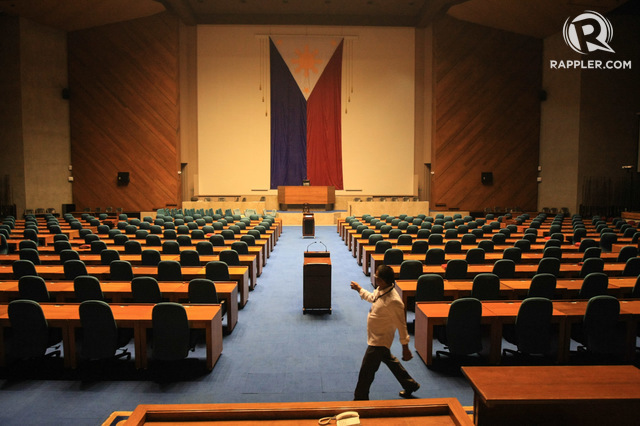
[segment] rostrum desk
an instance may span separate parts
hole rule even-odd
[[[281,210],[287,210],[288,205],[304,205],[305,203],[311,205],[323,205],[326,210],[332,210],[333,206],[335,203],[335,187],[331,186],[278,186],[278,200]]]

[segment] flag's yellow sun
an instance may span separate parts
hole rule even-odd
[[[318,74],[318,70],[315,65],[322,63],[322,60],[316,58],[318,50],[310,51],[308,45],[306,45],[303,52],[298,49],[295,50],[297,57],[291,61],[298,66],[294,72],[304,72],[305,77],[308,77],[310,71]]]

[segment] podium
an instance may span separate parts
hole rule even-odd
[[[315,224],[314,213],[310,212],[304,212],[302,222],[302,237],[315,237]]]
[[[331,274],[332,270],[331,266],[330,253],[327,251],[307,252],[304,253],[303,276],[303,315],[308,312],[331,313]]]

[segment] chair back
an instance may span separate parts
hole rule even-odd
[[[27,359],[36,358],[44,356],[48,347],[61,341],[57,336],[55,339],[49,329],[48,324],[41,307],[36,301],[20,299],[10,302],[8,306],[8,315],[11,326],[12,336],[11,354],[14,358],[21,359]]]
[[[118,330],[110,306],[105,301],[88,299],[80,304],[79,309],[79,313],[82,330],[82,336],[81,357],[88,359],[103,359],[112,357],[115,353],[117,348]]]
[[[546,298],[551,300],[555,298],[555,294],[557,282],[556,276],[552,274],[548,273],[538,273],[532,278],[530,286],[527,294],[527,298],[536,297],[541,297]]]
[[[115,260],[110,263],[110,279],[114,281],[130,281],[134,278],[132,266],[130,262],[122,260]]]
[[[462,259],[452,259],[447,262],[446,266],[445,275],[445,279],[465,279],[467,274],[468,266],[466,260]]]
[[[13,262],[12,265],[13,275],[14,279],[19,279],[23,276],[27,275],[31,275],[38,276],[34,263],[32,261],[24,259],[20,259]]]
[[[83,302],[89,300],[95,300],[104,301],[104,297],[98,277],[87,275],[82,275],[74,278],[74,293],[77,302]]]
[[[101,240],[95,240],[90,242],[91,252],[93,254],[100,254],[101,251],[107,249],[107,246],[105,242]]]
[[[503,252],[503,259],[508,259],[512,260],[516,263],[520,263],[521,262],[522,254],[522,250],[518,247],[507,247]]]
[[[390,248],[384,252],[384,259],[383,261],[385,265],[400,265],[404,259],[404,255],[401,249],[395,248]]]
[[[510,259],[498,259],[494,264],[492,273],[503,279],[510,278],[514,278],[515,274],[516,263]]]
[[[590,299],[596,296],[603,295],[607,295],[608,283],[608,276],[601,272],[595,272],[591,273],[584,277],[582,285],[578,295],[578,299]]]
[[[255,240],[256,238],[255,236],[247,234],[245,234],[240,237],[240,241],[246,242],[248,246],[255,246],[256,244]]]
[[[248,244],[246,242],[242,241],[236,241],[231,244],[231,250],[232,250],[236,251],[239,255],[245,255],[249,254],[248,248]]]
[[[411,253],[424,254],[426,255],[426,253],[429,248],[428,241],[421,240],[417,240],[412,243]]]
[[[445,244],[444,249],[446,254],[447,253],[461,253],[462,247],[461,241],[457,240],[448,240]]]
[[[560,259],[553,257],[542,257],[538,264],[537,274],[549,273],[557,277],[559,275],[560,267]]]
[[[598,247],[588,247],[584,252],[582,260],[583,260],[583,263],[586,259],[593,258],[600,258],[601,254],[601,249]]]
[[[239,266],[240,264],[238,252],[234,250],[230,249],[226,250],[222,250],[219,254],[219,260],[225,263],[229,266]]]
[[[465,258],[468,264],[480,264],[484,263],[485,259],[485,251],[481,248],[475,247],[467,250],[466,256]]]
[[[631,257],[625,262],[625,266],[622,273],[622,276],[640,276],[640,257]]]
[[[162,301],[162,296],[158,282],[154,277],[141,276],[143,277],[134,277],[131,281],[131,286],[132,296],[134,303],[158,303]]]
[[[173,260],[161,260],[158,265],[158,281],[182,281],[182,277],[181,266],[180,262]],[[199,261],[198,264],[199,267]]]
[[[51,298],[44,279],[41,277],[33,275],[24,275],[19,279],[18,283],[19,295],[20,299],[32,300],[39,303],[51,302]]]
[[[180,252],[180,246],[178,242],[176,241],[171,240],[167,240],[162,243],[162,253],[167,254],[179,254]]]
[[[161,260],[161,256],[159,251],[154,249],[144,249],[141,255],[141,264],[147,266],[157,266]]]
[[[405,260],[401,263],[399,275],[398,279],[418,279],[422,275],[423,271],[423,265],[421,261],[415,260]]]
[[[180,255],[180,266],[200,266],[200,254],[195,250],[181,250]],[[211,243],[206,242],[209,244]]]
[[[495,245],[493,241],[489,240],[482,240],[478,242],[478,248],[484,249],[485,253],[490,253],[494,251],[494,249]]]
[[[38,251],[35,249],[29,248],[25,248],[20,250],[19,251],[19,259],[24,260],[29,260],[35,265],[39,265],[41,264]]]
[[[213,247],[212,243],[209,241],[200,241],[196,243],[196,247],[195,248],[198,254],[201,255],[212,255],[214,254]]]
[[[605,263],[603,259],[599,258],[587,258],[583,263],[580,273],[580,278],[584,278],[589,274],[595,272],[603,272]]]
[[[193,279],[189,282],[188,291],[189,303],[217,304],[219,301],[214,281],[208,279],[196,278],[198,279]]]
[[[142,247],[139,241],[133,240],[129,240],[124,243],[124,250],[125,254],[141,254],[142,250]]]
[[[385,252],[393,247],[391,242],[387,240],[380,240],[375,243],[375,253],[382,254],[380,253],[385,253]]]
[[[88,275],[85,263],[83,261],[76,259],[72,259],[64,262],[63,267],[65,279],[70,280],[74,280],[77,276],[84,275]]]
[[[221,261],[211,261],[206,264],[205,273],[206,278],[213,281],[230,281],[228,266],[225,262]]]
[[[115,260],[120,260],[119,252],[117,250],[111,249],[106,249],[108,250],[103,250],[100,254],[101,260],[101,264],[104,265],[110,265],[111,262]]]
[[[461,298],[453,301],[450,307],[445,330],[447,345],[451,354],[458,355],[467,355],[477,353],[482,350],[482,335],[481,328],[482,306],[480,300],[473,298]]]
[[[225,238],[220,234],[213,234],[209,239],[213,246],[225,246]]]
[[[152,319],[153,341],[152,357],[157,360],[166,361],[172,361],[186,358],[190,349],[190,330],[186,310],[184,306],[180,304],[171,302],[163,302],[155,305],[152,311]]]
[[[415,302],[430,301],[440,301],[444,300],[444,281],[441,275],[435,274],[423,274],[418,277],[415,298]]]
[[[500,298],[500,279],[496,274],[490,273],[480,273],[475,276],[472,283],[471,297],[480,300],[496,300]]]
[[[425,256],[425,264],[430,265],[441,265],[445,263],[445,253],[444,249],[440,248],[429,248]]]
[[[624,334],[619,324],[620,303],[617,298],[607,295],[599,295],[591,298],[588,302],[583,321],[583,328],[585,345],[590,352],[598,354],[618,354],[623,351],[624,343]]]
[[[524,300],[521,305],[518,312],[515,323],[515,332],[518,351],[527,354],[548,354],[551,347],[551,322],[553,310],[552,302],[549,299],[541,297],[532,297]]]

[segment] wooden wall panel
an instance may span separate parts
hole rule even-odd
[[[74,181],[73,186],[73,199],[77,209],[112,206],[121,207],[128,211],[145,211],[177,203],[180,198],[179,123],[179,94],[178,85],[179,55],[179,21],[164,12],[150,17],[68,33],[70,104],[71,148]],[[130,183],[125,186],[117,186],[117,172],[130,172]]]
[[[537,173],[539,141],[542,46],[541,40],[464,22],[447,17],[437,22],[434,27],[435,121],[435,136],[432,155],[432,205],[434,209],[444,205],[448,208],[476,211],[491,207],[519,207],[528,211],[537,210]],[[482,185],[481,172],[493,172],[493,185]]]

